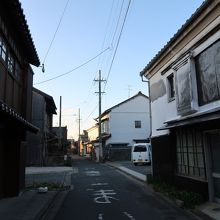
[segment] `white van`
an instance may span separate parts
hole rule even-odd
[[[134,165],[141,164],[150,164],[151,162],[151,145],[148,143],[136,143],[138,144],[134,144],[132,148],[131,157],[132,161]]]

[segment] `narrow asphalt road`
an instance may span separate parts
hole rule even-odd
[[[141,183],[115,169],[104,164],[97,164],[91,161],[84,159],[74,160],[74,171],[72,179],[73,186],[73,190],[69,192],[55,218],[57,220],[65,219],[66,220],[114,220],[143,220],[147,219],[164,220],[189,220],[198,219],[190,216],[181,210],[176,208],[160,199],[143,183]]]

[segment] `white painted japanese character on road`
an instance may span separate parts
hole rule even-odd
[[[94,195],[98,197],[96,197],[94,198],[94,202],[98,203],[102,203],[107,204],[112,202],[110,200],[112,199],[117,200],[119,200],[115,198],[110,195],[115,195],[117,194],[113,191],[115,190],[97,190],[99,191],[95,191]]]
[[[98,171],[87,171],[85,172],[87,176],[100,176],[100,172]]]

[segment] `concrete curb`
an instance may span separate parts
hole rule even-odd
[[[50,220],[54,219],[63,203],[66,197],[69,192],[69,190],[65,190],[67,191],[58,191],[56,195],[50,202],[47,207],[45,207],[44,211],[43,209],[39,216],[36,217],[39,217],[34,220]]]
[[[147,176],[139,173],[135,171],[129,169],[123,166],[118,167],[118,169],[122,171],[123,171],[128,174],[138,179],[139,180],[146,182],[147,180]]]
[[[41,217],[46,213],[49,208],[53,203],[58,195],[59,191],[57,191],[51,199],[47,201],[46,205],[41,208],[43,209],[40,209],[34,218],[34,220],[38,220],[43,218]]]
[[[35,175],[39,177],[37,182],[41,183],[42,182],[48,182],[48,184],[55,182],[58,183],[62,184],[64,188],[50,191],[47,192],[49,193],[51,192],[55,194],[53,194],[45,201],[45,205],[42,207],[38,207],[37,211],[33,217],[34,220],[52,220],[56,215],[66,196],[70,190],[72,186],[71,185],[71,177],[73,173],[73,167],[69,168],[69,167],[65,168],[62,167],[57,170],[57,167],[53,168],[55,167],[49,168],[48,167],[44,169],[42,168],[33,168],[29,170],[28,174],[26,174],[26,177],[33,177],[34,180]],[[58,179],[52,179],[52,180],[45,178],[47,174],[51,174],[56,175],[57,172],[60,176]],[[32,185],[34,181],[31,181]]]
[[[217,220],[213,218],[203,212],[198,209],[196,209],[192,211],[196,216],[198,216],[204,220]]]
[[[173,201],[168,198],[164,195],[158,192],[154,191],[154,189],[150,186],[147,184],[146,186],[158,197],[164,201],[169,203],[169,204],[173,206],[182,212],[183,212],[192,217],[200,219],[209,220],[216,220],[199,210],[195,208],[196,209],[191,211],[184,209],[183,209],[179,206]],[[129,169],[125,167],[119,165],[115,165],[107,162],[106,165],[114,168],[124,172],[129,175],[142,182],[147,183],[147,175],[144,175],[137,172]]]
[[[106,162],[105,164],[108,166],[115,168],[122,171],[131,176],[137,179],[138,180],[142,181],[143,182],[147,182],[147,175],[144,175],[142,174],[127,168],[123,166],[117,165],[115,165],[111,163]]]
[[[11,219],[16,220],[33,220],[40,219],[40,217],[45,211],[49,206],[54,199],[57,193],[56,191],[50,191],[46,193],[42,193],[42,194],[38,193],[37,190],[30,190],[24,192],[19,196],[18,197],[6,198],[0,201],[0,219],[11,220]]]

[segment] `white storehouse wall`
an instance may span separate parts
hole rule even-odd
[[[192,44],[188,44],[181,52],[177,53],[175,57],[161,69],[159,70],[157,74],[156,74],[150,78],[150,84],[151,86],[156,83],[157,83],[162,80],[165,86],[166,90],[165,94],[162,96],[158,98],[151,103],[152,117],[152,137],[154,137],[164,135],[169,133],[169,131],[167,130],[160,130],[158,131],[157,129],[163,126],[164,122],[175,119],[181,118],[181,116],[177,114],[177,99],[174,99],[174,100],[170,102],[168,101],[167,88],[167,76],[169,76],[173,72],[175,76],[175,72],[172,68],[163,75],[161,73],[164,69],[177,59],[182,54],[186,51],[190,49],[191,45]],[[215,42],[216,40],[220,39],[220,29],[219,31],[192,51],[191,50],[192,55],[192,59],[188,65],[194,65],[193,58],[203,51],[205,49]],[[192,114],[191,115],[191,116],[214,109],[220,107],[220,101],[218,100],[214,102],[212,102],[202,106],[198,106],[198,103],[196,103],[197,105],[196,112]],[[207,27],[197,36],[197,40],[201,39],[202,38],[204,33],[205,33],[210,29],[212,25],[210,24],[211,25]],[[191,74],[196,74],[194,73],[193,73],[195,66],[191,66],[190,68]],[[197,93],[197,89],[193,87],[194,93]],[[192,100],[195,102],[199,102],[197,101],[199,100]]]
[[[141,95],[140,95],[130,100],[129,101],[122,104],[117,107],[113,108],[109,114],[109,125],[111,137],[107,139],[106,144],[123,143],[127,143],[130,145],[134,144],[133,138],[134,139],[146,139],[149,137],[150,133],[150,129],[149,108],[149,99]],[[141,128],[135,128],[135,121],[139,121],[137,120],[141,121]]]

